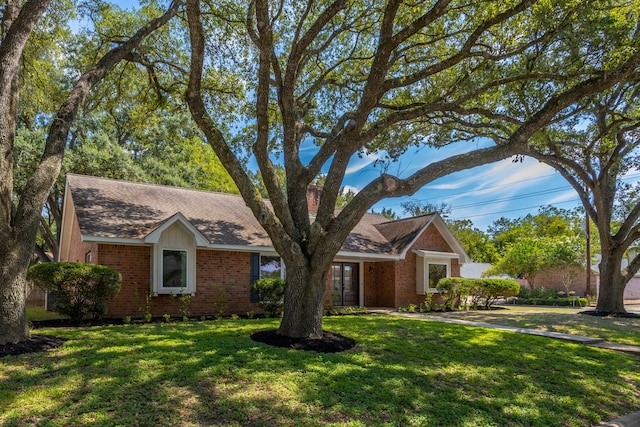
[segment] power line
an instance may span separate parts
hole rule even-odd
[[[506,201],[510,201],[543,195],[554,193],[567,190],[573,188],[570,186],[565,186],[546,190],[542,190],[534,192],[526,193],[514,196],[495,199],[485,201],[481,201],[464,205],[452,206],[451,209],[464,209],[472,207],[482,206],[496,203]]]
[[[506,213],[519,211],[532,209],[541,207],[537,204],[536,206],[532,206],[514,209],[506,210],[502,210],[499,212],[486,213],[473,215],[466,215],[463,217],[452,218],[452,220],[466,219],[471,218],[484,216],[495,215]],[[566,201],[558,202],[554,204],[574,203],[581,200],[579,199],[572,199]]]

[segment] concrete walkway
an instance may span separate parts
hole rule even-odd
[[[532,329],[511,327],[480,322],[469,321],[438,316],[429,315],[422,313],[407,313],[385,308],[377,309],[369,309],[369,312],[373,313],[394,315],[403,317],[416,318],[433,321],[494,329],[525,334],[545,337],[583,344],[594,347],[624,352],[640,356],[640,347],[606,342],[602,339],[577,335],[544,331]],[[609,422],[597,424],[601,427],[640,427],[640,410]]]

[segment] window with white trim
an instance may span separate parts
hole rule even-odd
[[[188,252],[186,250],[166,249],[162,249],[162,288],[184,288],[188,287],[187,276],[188,263],[187,265]]]
[[[438,258],[421,257],[417,257],[416,262],[416,290],[417,294],[422,295],[429,293],[434,293],[438,292],[436,288],[438,281],[443,278],[450,277],[450,260]]]
[[[428,263],[428,285],[429,283],[428,290],[431,291],[436,291],[437,284],[440,279],[448,277],[448,264]]]

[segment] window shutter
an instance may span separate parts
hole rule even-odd
[[[260,279],[260,253],[251,253],[251,268],[250,283],[252,284],[256,281]],[[258,295],[251,290],[250,291],[250,300],[253,304],[258,302]]]

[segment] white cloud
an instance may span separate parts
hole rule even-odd
[[[370,166],[377,160],[381,158],[378,153],[367,153],[360,156],[354,156],[349,163],[349,165],[346,170],[346,175],[354,174],[361,171]]]
[[[345,185],[343,188],[343,189],[342,193],[345,194],[349,193],[350,191],[356,194],[359,192],[359,189],[353,186],[349,185]]]

